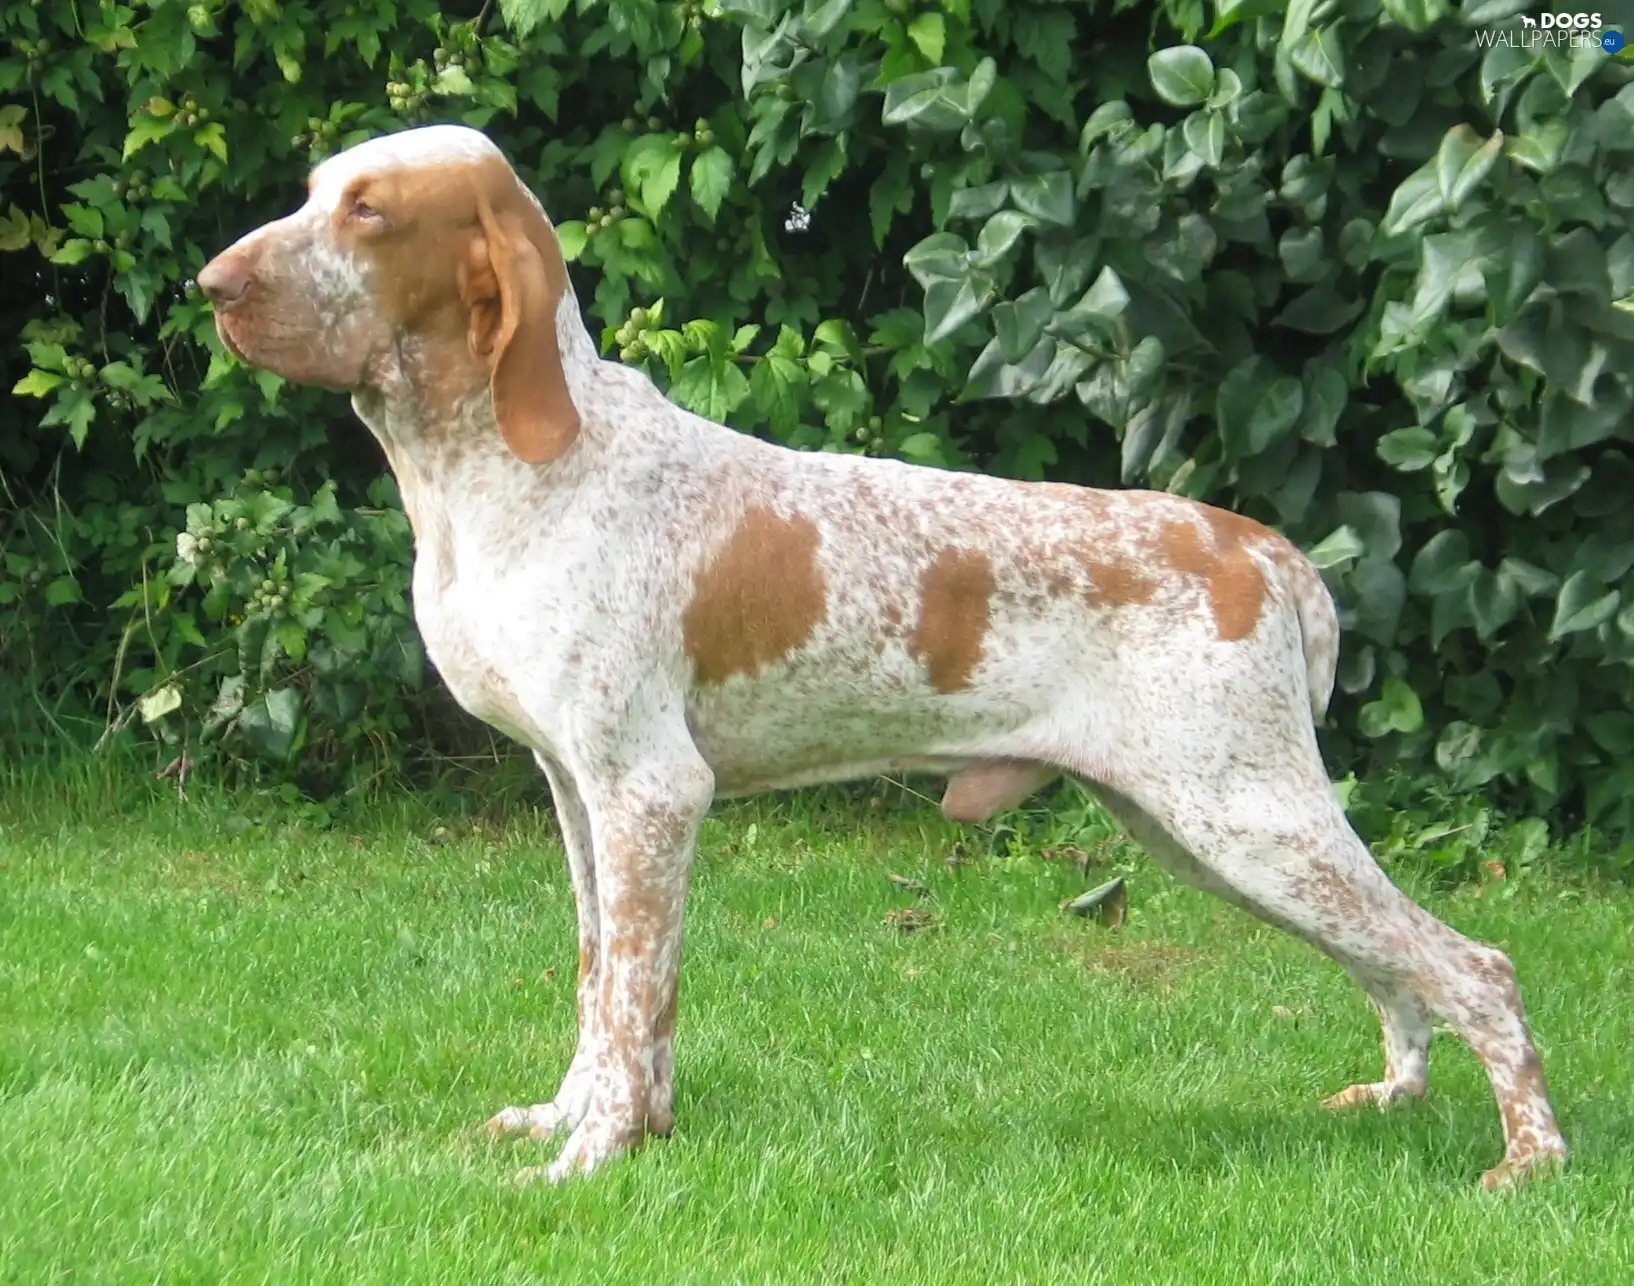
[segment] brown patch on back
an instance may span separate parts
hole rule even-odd
[[[984,641],[990,622],[990,600],[996,584],[989,556],[979,551],[948,548],[939,553],[921,578],[921,600],[919,614],[909,642],[913,655],[928,667],[930,682],[939,693],[950,693],[970,687],[972,674],[982,658]]]
[[[1149,604],[1157,593],[1158,581],[1131,564],[1089,560],[1084,563],[1091,576],[1093,601],[1101,606],[1116,607]]]
[[[1183,520],[1166,523],[1157,534],[1159,556],[1176,571],[1202,579],[1206,586],[1218,636],[1223,641],[1235,641],[1251,636],[1259,621],[1268,589],[1264,574],[1249,550],[1272,535],[1259,524],[1231,512],[1202,505],[1197,511],[1202,523]]]
[[[804,517],[782,518],[768,508],[756,507],[746,510],[732,536],[695,578],[692,598],[681,618],[684,644],[699,684],[718,684],[735,674],[753,674],[806,644],[827,614],[826,584],[816,557],[821,538],[814,522]]]

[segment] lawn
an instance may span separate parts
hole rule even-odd
[[[876,808],[832,792],[719,807],[705,828],[693,889],[682,990],[676,1135],[584,1182],[515,1188],[514,1171],[549,1158],[549,1144],[488,1141],[480,1126],[498,1106],[549,1097],[572,1049],[575,943],[568,877],[547,816],[475,826],[406,802],[330,827],[240,816],[229,801],[140,800],[0,785],[0,1281],[193,1283],[1266,1282],[1625,1282],[1634,1277],[1633,898],[1524,880],[1429,896],[1439,915],[1514,954],[1575,1163],[1564,1176],[1508,1197],[1479,1192],[1476,1176],[1502,1153],[1497,1114],[1477,1062],[1451,1036],[1436,1036],[1432,1100],[1387,1114],[1328,1115],[1317,1099],[1378,1069],[1377,1026],[1359,991],[1316,953],[1185,887],[1091,829],[1069,837],[1103,864],[1083,874],[1068,851],[1033,843],[1002,852],[892,791]],[[1130,873],[1129,916],[1114,929],[1057,910],[1111,869]],[[889,874],[922,880],[933,927],[906,933],[892,912],[916,902]]]

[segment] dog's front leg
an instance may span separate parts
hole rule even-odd
[[[699,825],[713,798],[713,775],[688,742],[670,756],[652,756],[613,775],[576,772],[591,825],[600,931],[595,1009],[598,1034],[587,1109],[547,1174],[553,1182],[591,1170],[636,1145],[650,1132],[667,1133],[672,1125],[671,1048],[685,897]]]
[[[549,1102],[505,1107],[487,1123],[490,1134],[530,1133],[540,1140],[578,1125],[588,1108],[599,1039],[600,920],[590,819],[578,789],[565,767],[545,754],[536,752],[536,760],[547,777],[570,872],[577,914],[579,949],[576,991],[577,1043],[571,1063],[554,1098]]]

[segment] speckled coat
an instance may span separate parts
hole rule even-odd
[[[684,900],[699,822],[716,796],[899,770],[946,775],[948,815],[974,821],[1016,804],[1062,772],[1081,778],[1160,863],[1329,953],[1367,990],[1384,1024],[1385,1078],[1342,1091],[1330,1104],[1384,1104],[1425,1093],[1431,1019],[1451,1024],[1484,1061],[1502,1113],[1507,1152],[1484,1182],[1498,1187],[1565,1153],[1508,958],[1455,933],[1397,891],[1350,828],[1325,776],[1313,730],[1330,697],[1339,643],[1333,604],[1312,565],[1285,539],[1246,519],[1170,495],[1029,484],[844,455],[798,453],[733,432],[676,408],[639,372],[602,359],[582,320],[548,217],[489,141],[473,130],[438,125],[367,142],[318,166],[301,210],[244,236],[200,272],[224,343],[241,358],[296,380],[346,391],[387,455],[415,533],[414,606],[430,659],[464,708],[532,749],[549,782],[571,865],[579,922],[578,1051],[551,1101],[499,1111],[489,1128],[568,1136],[548,1176],[586,1172],[673,1123],[673,1041]]]

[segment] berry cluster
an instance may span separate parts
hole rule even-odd
[[[290,598],[290,589],[287,584],[281,585],[271,577],[265,577],[249,597],[247,609],[249,615],[264,615],[278,618],[287,615]],[[199,552],[204,553],[201,539]]]
[[[424,60],[418,60],[404,72],[411,79],[388,81],[386,87],[389,107],[392,111],[405,116],[415,113],[424,105],[429,93],[429,88],[426,82]]]
[[[645,333],[652,323],[653,319],[647,308],[637,306],[630,314],[628,319],[615,334],[615,341],[620,345],[619,354],[620,360],[627,363],[641,360],[650,353],[644,338]]]
[[[338,147],[341,128],[339,122],[309,116],[307,123],[307,131],[296,135],[290,140],[293,148],[309,148],[313,153],[332,151]]]
[[[208,121],[211,115],[210,110],[199,103],[195,96],[190,93],[184,95],[179,105],[175,119],[178,124],[185,128],[190,128]]]
[[[593,236],[597,231],[612,228],[629,213],[624,205],[625,195],[622,189],[615,187],[608,192],[609,207],[605,209],[599,206],[591,206],[586,213],[586,235]]]
[[[144,170],[135,170],[128,177],[115,180],[112,185],[114,195],[130,203],[146,200],[152,193],[149,174]]]
[[[52,52],[53,45],[48,38],[42,37],[37,41],[30,41],[26,39],[18,39],[15,43],[16,51],[23,55],[26,61],[26,73],[29,80],[36,80],[43,69],[45,57]]]

